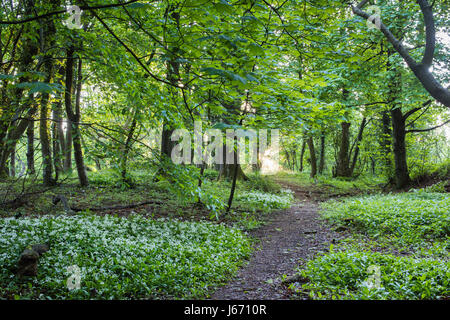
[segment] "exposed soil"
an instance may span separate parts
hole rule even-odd
[[[295,274],[295,268],[319,252],[328,250],[330,244],[340,239],[342,235],[330,230],[319,218],[316,202],[307,191],[302,190],[295,186],[284,184],[295,192],[296,202],[291,208],[273,213],[273,219],[267,224],[250,234],[260,240],[258,245],[248,264],[241,269],[235,279],[212,294],[211,299],[230,300],[263,299],[277,300],[289,298],[289,293],[286,286],[282,282],[282,275],[291,276]]]

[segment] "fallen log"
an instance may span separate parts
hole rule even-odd
[[[154,200],[150,200],[132,204],[124,205],[111,206],[97,207],[89,207],[81,208],[83,207],[70,206],[65,196],[61,195],[56,195],[53,199],[53,204],[55,205],[60,202],[62,202],[65,210],[69,214],[74,212],[87,211],[85,210],[94,211],[101,211],[116,210],[131,209],[142,206],[150,204],[162,204],[165,202]]]

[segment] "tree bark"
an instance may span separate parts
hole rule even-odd
[[[391,123],[391,117],[389,111],[384,111],[381,113],[382,119],[382,135],[380,139],[380,144],[385,173],[389,180],[393,178],[393,171],[391,159],[391,140],[392,136]]]
[[[406,137],[405,120],[400,107],[391,110],[393,133],[393,147],[394,151],[395,173],[395,180],[396,188],[399,189],[407,187],[410,183],[410,180],[407,163],[407,156],[405,138]]]
[[[336,167],[336,176],[341,177],[350,177],[351,175],[349,164],[349,155],[350,125],[352,125],[348,122],[341,122],[341,130],[340,145]]]
[[[27,159],[27,164],[28,174],[33,175],[35,174],[35,170],[34,151],[34,121],[29,119],[29,123],[27,129],[27,151],[26,155]]]
[[[129,152],[131,149],[133,136],[136,129],[137,121],[137,111],[135,111],[133,115],[132,121],[130,126],[123,149],[123,154],[121,162],[121,174],[122,182],[127,184],[130,185],[132,180],[128,177],[127,172],[127,164]]]
[[[306,145],[306,141],[307,140],[303,139],[301,150],[300,159],[300,164],[299,171],[302,172],[303,170],[303,164],[305,149]]]
[[[16,168],[16,148],[14,147],[11,153],[10,158],[10,175],[11,177],[15,177],[16,173],[15,166]]]
[[[310,177],[313,178],[316,176],[317,172],[317,163],[315,151],[314,142],[312,137],[308,137],[307,139],[307,143],[309,148],[311,164],[311,170]]]
[[[351,165],[350,170],[350,175],[353,175],[356,165],[360,149],[359,145],[362,140],[365,127],[367,123],[366,119],[364,116],[360,125],[357,138],[355,142],[355,148]]]
[[[320,154],[319,167],[318,172],[319,170],[319,174],[323,174],[323,172],[325,164],[325,133],[322,132],[320,139],[321,144],[320,147]]]
[[[72,106],[73,80],[74,74],[73,75],[74,67],[74,58],[73,56],[75,51],[73,46],[70,46],[67,50],[67,54],[65,72],[65,91],[64,96],[65,106],[67,118],[66,139],[64,145],[65,145],[64,154],[64,172],[71,170],[72,166],[72,123],[70,115],[73,115]]]
[[[55,184],[55,182],[52,176],[53,169],[52,164],[52,157],[51,152],[49,132],[48,123],[48,113],[49,93],[43,93],[41,98],[40,115],[40,120],[39,133],[40,137],[42,158],[43,174],[43,184],[46,186],[51,186]],[[45,63],[47,65],[45,69],[48,74],[46,80],[47,84],[51,81],[52,73],[52,65],[50,60]]]
[[[74,156],[79,180],[81,186],[86,186],[89,184],[84,163],[81,140],[81,133],[79,127],[79,123],[81,119],[80,101],[81,97],[82,83],[82,61],[79,57],[78,64],[78,70],[77,89],[76,96],[75,113],[72,113],[70,116],[72,124],[72,136],[74,152]]]

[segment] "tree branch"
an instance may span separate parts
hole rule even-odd
[[[122,41],[96,13],[95,10],[92,10],[92,14],[119,43],[128,51],[143,69],[145,70],[147,74],[155,80],[159,81],[179,89],[179,86],[175,85],[170,82],[165,80],[158,77],[152,73],[150,71],[147,67],[131,49]],[[85,2],[84,0],[81,1]]]
[[[390,31],[380,20],[380,30],[385,36],[389,42],[393,45],[395,49],[403,58],[411,69],[417,67],[417,62],[411,57],[406,49],[394,35]],[[367,20],[370,18],[370,15],[362,10],[362,8],[369,0],[364,0],[355,7],[352,8],[353,13]]]
[[[406,133],[423,132],[431,131],[441,127],[449,123],[450,123],[450,119],[437,126],[425,129],[416,129],[406,130]]]
[[[431,66],[434,54],[435,48],[435,35],[436,31],[433,17],[432,8],[426,0],[417,0],[423,14],[426,32],[426,38],[425,51],[421,62],[423,66],[429,67]]]
[[[0,21],[0,24],[11,25],[21,24],[45,18],[56,15],[63,14],[67,12],[66,8],[65,10],[61,10],[50,12],[37,16],[26,18],[21,20],[7,21]],[[88,5],[78,7],[82,10],[91,10],[117,7],[124,6],[140,1],[141,0],[130,0],[130,1],[123,3],[104,5],[103,5],[92,7],[86,6]]]
[[[435,47],[435,31],[434,20],[432,12],[432,6],[429,5],[427,0],[417,0],[420,6],[423,15],[426,28],[426,38],[425,51],[421,63],[417,63],[409,54],[407,50],[382,22],[380,22],[380,29],[387,39],[394,47],[396,51],[400,54],[417,78],[422,84],[426,91],[434,98],[445,106],[450,108],[450,91],[442,86],[429,70],[432,63]],[[370,19],[370,15],[362,10],[362,7],[369,1],[365,0],[356,5],[356,7],[352,6],[353,13],[366,19]]]

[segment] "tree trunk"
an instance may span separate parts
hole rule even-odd
[[[383,111],[381,115],[382,115],[382,135],[380,141],[381,150],[385,173],[388,179],[391,180],[393,176],[393,171],[391,159],[391,140],[392,136],[391,123],[391,117],[389,111]]]
[[[285,150],[285,155],[288,169],[291,169],[290,156],[288,150]]]
[[[25,118],[19,121],[19,125],[10,128],[6,137],[6,143],[4,143],[3,150],[0,157],[0,177],[8,176],[8,171],[7,164],[9,156],[15,146],[17,142],[26,130],[28,126],[30,120],[34,115],[36,111],[36,107],[33,103],[29,109]]]
[[[129,152],[132,146],[133,142],[132,140],[133,138],[134,133],[136,129],[137,121],[136,116],[137,118],[137,111],[135,111],[133,115],[133,117],[127,136],[124,147],[123,148],[123,153],[121,163],[121,172],[122,182],[127,184],[130,185],[132,180],[128,177],[127,172],[127,163]]]
[[[161,139],[161,155],[163,156],[167,156],[170,160],[172,151],[175,142],[171,141],[171,137],[174,130],[169,128],[169,124],[165,123],[164,122],[163,127]]]
[[[35,174],[35,170],[34,151],[34,121],[30,119],[27,129],[27,154],[26,152],[27,162],[28,174],[33,175]]]
[[[72,124],[72,136],[74,152],[74,156],[79,180],[81,186],[86,186],[89,184],[84,163],[82,148],[81,139],[81,133],[79,129],[79,124],[81,117],[80,103],[82,86],[82,61],[79,57],[78,66],[78,70],[77,89],[76,96],[75,113],[70,116]]]
[[[306,141],[307,140],[303,139],[301,150],[300,159],[300,164],[299,171],[302,172],[303,170],[303,164],[305,149],[306,145]]]
[[[237,162],[237,160],[238,156],[236,151],[234,152],[233,175],[232,184],[228,201],[226,212],[225,214],[228,214],[231,208],[234,196],[236,185],[238,173],[238,171],[240,168],[240,167]],[[238,139],[234,138],[235,143],[238,141],[236,140]]]
[[[10,155],[17,142],[26,130],[29,121],[25,119],[13,121],[14,114],[20,108],[26,112],[26,117],[32,117],[36,111],[36,107],[32,102],[32,97],[26,102],[21,105],[23,96],[24,88],[15,88],[11,96],[14,98],[9,100],[9,105],[2,105],[2,111],[0,115],[0,178],[8,176],[8,172],[7,163]],[[17,74],[26,73],[18,78],[18,83],[31,82],[30,71],[34,71],[34,56],[39,52],[38,43],[30,36],[22,39],[18,48],[20,52],[17,69]],[[35,3],[31,0],[25,0],[20,2],[23,7],[23,12],[24,16],[30,16],[33,12]],[[36,36],[36,26],[32,24],[25,24],[23,27],[23,34],[27,34]]]
[[[55,170],[55,179],[58,180],[59,173],[62,172],[63,168],[62,163],[62,151],[60,143],[59,134],[60,134],[58,128],[61,121],[61,118],[60,113],[57,109],[61,107],[61,103],[55,103],[54,108],[52,116],[53,121],[52,126],[53,153],[53,158]]]
[[[313,178],[316,176],[317,172],[317,163],[315,151],[314,142],[312,137],[310,137],[307,139],[307,143],[309,148],[311,164],[311,171],[310,175],[312,179]]]
[[[72,168],[72,122],[68,119],[67,118],[66,125],[65,140],[64,147],[65,145],[64,154],[64,163],[63,168],[64,172],[69,172]]]
[[[11,177],[15,177],[16,173],[15,166],[16,168],[16,149],[14,146],[12,153],[11,151],[10,160],[10,175]]]
[[[337,162],[336,165],[336,177],[351,177],[350,166],[350,156],[349,152],[350,140],[350,129],[351,123],[345,121],[341,123],[341,127],[342,131],[341,132],[340,143]],[[347,101],[349,95],[349,91],[344,88],[342,93],[343,95],[343,101]]]
[[[349,155],[350,125],[352,125],[348,122],[341,122],[341,128],[342,128],[340,140],[340,145],[336,167],[336,176],[341,177],[350,177],[351,175],[349,164]]]
[[[363,134],[363,132],[367,123],[366,119],[364,116],[361,122],[357,138],[355,142],[355,148],[353,156],[352,163],[350,169],[350,175],[353,175],[354,171],[357,161],[359,153],[360,150],[359,145],[362,140]]]
[[[40,120],[39,133],[40,137],[42,158],[43,174],[43,184],[46,186],[50,186],[56,184],[52,176],[53,169],[52,164],[52,157],[51,152],[49,132],[48,123],[48,111],[49,93],[43,93],[41,98],[40,115]],[[48,83],[50,82],[52,69],[51,64],[51,60],[45,64],[47,64],[46,71],[48,74],[46,81]]]
[[[234,174],[236,171],[236,179],[239,180],[248,180],[247,176],[245,174],[242,169],[241,165],[236,161],[233,165],[233,163],[227,163],[226,159],[227,149],[226,151],[226,146],[223,146],[224,150],[223,155],[223,164],[219,165],[219,172],[218,179],[227,179],[231,180],[234,179]],[[237,151],[236,150],[232,150],[233,155],[233,159],[238,156],[237,155]]]
[[[72,107],[73,80],[74,74],[74,47],[72,46],[67,49],[67,55],[65,71],[65,91],[64,96],[65,106],[67,118],[67,124],[66,132],[65,137],[66,135],[64,154],[64,171],[66,172],[72,169],[72,140],[73,142],[72,133],[72,123],[71,118],[69,114],[73,114]]]
[[[323,174],[323,172],[325,164],[325,133],[322,132],[320,139],[321,144],[320,147],[320,154],[319,167],[318,172],[319,170],[319,174]]]
[[[57,100],[53,105],[53,116],[52,114],[53,122],[52,126],[53,144],[53,154],[56,177],[57,181],[59,173],[66,171],[65,170],[64,165],[65,159],[64,154],[66,149],[65,136],[63,126],[63,96],[58,93]],[[58,82],[62,87],[64,84],[65,67],[61,66],[58,70],[56,78],[58,79]]]
[[[402,113],[401,108],[398,107],[392,110],[391,111],[393,131],[393,147],[394,151],[395,173],[395,180],[396,188],[399,189],[407,187],[411,183],[408,171],[407,162],[407,156],[405,138],[406,137],[405,120]]]

